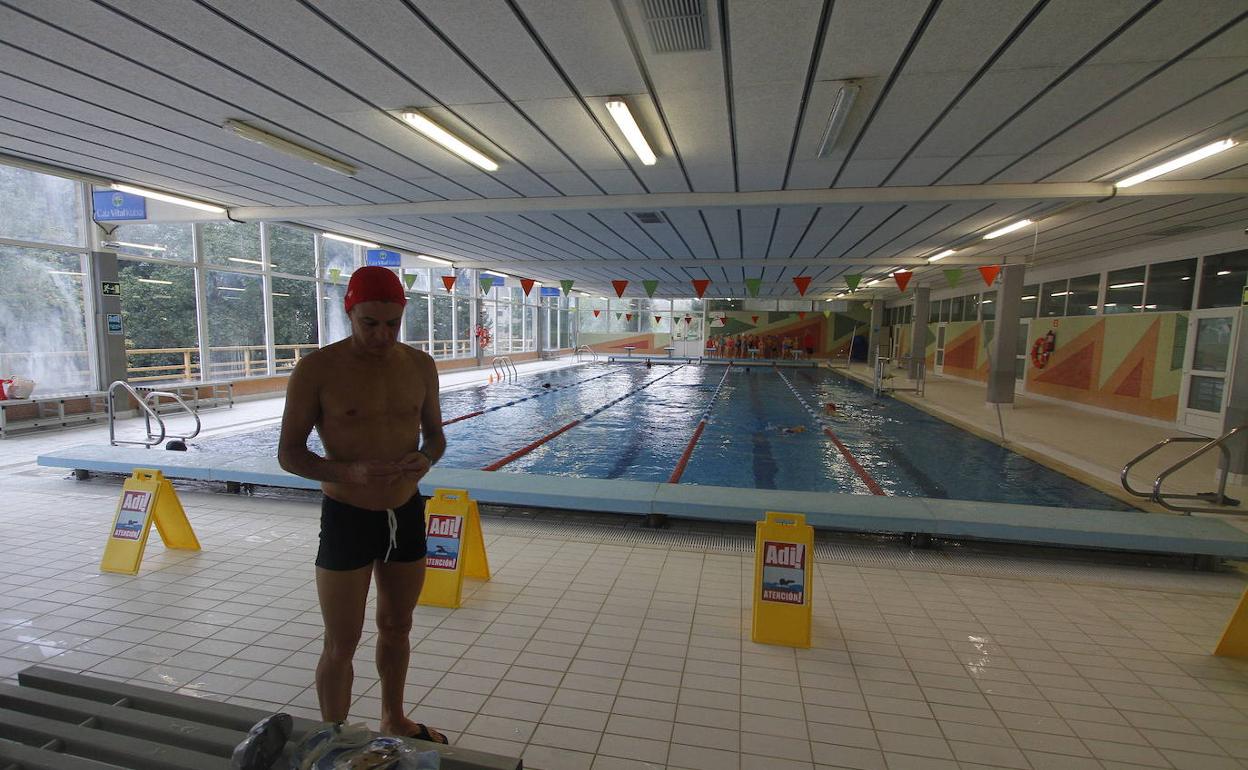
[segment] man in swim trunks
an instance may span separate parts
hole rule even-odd
[[[446,742],[446,737],[408,719],[402,702],[410,651],[409,635],[413,612],[423,584],[426,552],[424,506],[417,484],[445,451],[436,366],[428,354],[397,342],[406,299],[401,282],[391,269],[369,266],[354,272],[344,298],[352,334],[301,359],[290,378],[278,453],[279,464],[289,472],[321,482],[324,494],[315,581],[325,626],[324,645],[315,676],[322,717],[329,722],[346,721],[352,697],[353,656],[361,636],[370,581],[375,578],[378,594],[376,663],[381,683],[381,732]],[[327,455],[321,458],[306,447],[311,428],[316,426]]]

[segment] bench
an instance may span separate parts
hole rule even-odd
[[[90,423],[107,419],[107,394],[101,390],[82,393],[55,394],[22,399],[12,399],[0,400],[0,440],[21,432],[44,429],[58,429],[81,423]]]
[[[176,393],[191,408],[197,412],[202,409],[225,405],[231,409],[234,404],[233,381],[196,381],[194,382],[175,382],[134,384],[135,389],[143,394],[153,391],[162,391]],[[174,401],[166,400],[156,405],[155,410],[162,414],[167,412],[181,410]]]
[[[18,673],[18,686],[0,683],[0,767],[20,766],[24,770],[116,770],[123,767],[156,770],[228,770],[233,749],[255,723],[269,715],[265,711],[41,666],[31,666]],[[423,751],[437,749],[443,770],[522,770],[521,760],[484,752],[411,740],[412,747]],[[316,721],[294,718],[294,741],[319,725]],[[274,767],[289,768],[292,742]]]

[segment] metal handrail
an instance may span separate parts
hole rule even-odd
[[[202,429],[202,423],[196,410],[192,409],[178,394],[168,391],[149,391],[143,401],[149,402],[151,414],[159,414],[159,399],[163,397],[171,398],[188,414],[195,420],[195,430],[187,435],[170,435],[161,437],[186,441],[196,437]],[[151,432],[150,417],[145,413],[145,419],[149,440],[155,436]]]
[[[918,378],[914,381],[916,386],[909,388],[901,388],[883,385],[884,373],[888,362],[894,360],[890,357],[876,356],[875,369],[873,383],[873,393],[877,396],[885,392],[913,392],[920,396],[925,396],[926,368],[925,359],[919,359],[918,364]],[[912,356],[908,355],[899,358],[898,360],[911,360]]]
[[[128,382],[118,380],[112,383],[107,392],[107,409],[109,426],[110,446],[116,446],[120,444],[135,444],[142,445],[148,448],[163,443],[166,433],[165,425],[162,418],[152,408],[142,396]],[[115,416],[114,393],[118,388],[125,390],[145,413],[145,417],[147,421],[147,441],[119,440],[115,438]],[[160,433],[154,442],[150,440],[156,435],[151,433],[151,419],[155,419],[160,428]]]
[[[577,347],[575,353],[578,363],[581,359],[581,353],[587,353],[592,357],[592,361],[596,362],[599,359],[597,354],[589,345],[582,345]]]
[[[510,379],[518,377],[518,370],[510,356],[500,356],[492,359],[492,368],[497,376],[500,380],[506,377]]]
[[[1189,515],[1193,512],[1212,513],[1235,513],[1224,508],[1193,507],[1177,507],[1170,504],[1168,500],[1205,500],[1211,493],[1195,494],[1162,493],[1161,489],[1165,479],[1213,448],[1219,448],[1223,455],[1223,462],[1219,474],[1219,482],[1214,504],[1228,500],[1225,494],[1230,454],[1225,443],[1242,431],[1248,431],[1248,423],[1232,429],[1218,438],[1210,440],[1204,437],[1184,436],[1167,438],[1155,444],[1125,464],[1120,473],[1120,481],[1124,489],[1132,495],[1149,500],[1169,510]],[[1171,443],[1191,443],[1204,442],[1203,446],[1160,472],[1154,479],[1151,492],[1142,492],[1133,488],[1129,482],[1130,471],[1141,461]]]

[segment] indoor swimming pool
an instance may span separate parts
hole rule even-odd
[[[706,424],[678,480],[682,484],[818,492],[872,493],[874,487],[887,495],[971,500],[1113,510],[1132,510],[1125,503],[889,397],[875,397],[867,387],[826,369],[696,365],[646,366],[598,363],[584,365],[441,394],[448,448],[440,466],[517,473],[655,482],[670,481],[705,412]],[[279,428],[273,425],[259,430],[196,441],[195,449],[275,457]],[[836,404],[836,415],[823,418],[826,403]],[[308,444],[320,453],[320,442],[314,432]],[[548,440],[524,454],[522,450],[544,439]]]

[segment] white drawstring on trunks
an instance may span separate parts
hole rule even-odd
[[[384,560],[388,562],[389,556],[392,550],[396,546],[397,524],[397,518],[393,509],[386,509],[388,518],[389,536],[389,544]]]

